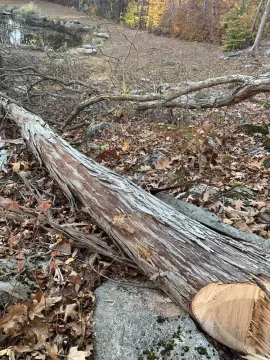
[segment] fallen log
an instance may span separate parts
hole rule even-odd
[[[0,104],[5,113],[19,126],[23,137],[40,163],[44,163],[51,175],[57,182],[71,202],[76,198],[84,208],[109,235],[134,263],[177,303],[187,311],[212,337],[235,350],[248,354],[250,359],[270,358],[270,303],[269,299],[270,279],[269,252],[261,247],[238,238],[220,233],[186,216],[137,186],[130,181],[105,168],[74,149],[51,129],[41,118],[0,97]]]
[[[82,110],[96,103],[107,100],[114,101],[127,101],[135,103],[134,108],[137,110],[144,110],[156,108],[177,108],[196,109],[215,108],[234,105],[247,99],[257,94],[270,91],[270,72],[258,75],[257,77],[242,75],[231,75],[213,78],[193,83],[191,85],[181,84],[177,90],[170,90],[166,91],[162,94],[156,93],[141,95],[125,94],[119,93],[115,94],[111,93],[95,95],[77,105],[75,109],[71,113],[65,122],[65,126],[71,123]],[[221,85],[227,85],[230,84],[235,84],[234,88],[226,91],[222,90],[211,90],[211,88]],[[207,90],[202,92],[199,90]]]

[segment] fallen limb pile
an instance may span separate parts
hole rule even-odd
[[[232,348],[250,355],[254,359],[259,359],[258,355],[270,359],[270,303],[269,298],[270,280],[268,280],[270,272],[269,253],[260,247],[240,239],[217,232],[178,212],[173,208],[112,171],[101,166],[74,149],[64,140],[50,129],[48,125],[39,117],[28,112],[14,103],[9,103],[5,98],[0,98],[0,103],[5,112],[20,127],[22,135],[40,163],[45,164],[51,175],[57,182],[72,204],[74,198],[78,199],[84,208],[109,235],[134,263],[176,302],[188,312],[214,338]]]

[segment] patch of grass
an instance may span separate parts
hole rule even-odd
[[[26,16],[28,16],[32,14],[39,14],[40,12],[40,10],[37,5],[32,2],[25,4],[20,7],[20,11]]]

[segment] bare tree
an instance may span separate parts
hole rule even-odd
[[[252,55],[255,55],[258,50],[263,33],[267,20],[269,16],[270,10],[270,0],[267,0],[267,2],[265,10],[261,20],[260,26],[259,26],[255,41],[252,47],[251,52]]]
[[[255,26],[260,13],[262,9],[263,4],[265,0],[261,0],[257,9],[253,22],[251,27],[251,31],[252,33],[255,29]]]

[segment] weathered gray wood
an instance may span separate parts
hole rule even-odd
[[[266,73],[256,77],[241,75],[231,75],[204,80],[187,86],[185,83],[179,85],[178,90],[167,91],[163,94],[152,93],[143,95],[122,94],[120,93],[116,94],[108,93],[95,95],[77,105],[65,122],[65,126],[71,123],[82,110],[96,103],[107,100],[114,101],[127,101],[135,103],[134,108],[137,110],[143,110],[162,107],[169,108],[187,108],[191,109],[210,108],[229,106],[236,104],[247,99],[256,94],[270,91],[270,73]],[[223,90],[209,90],[214,87],[228,84],[236,84],[234,89],[225,91]],[[205,89],[204,93],[199,91]]]

